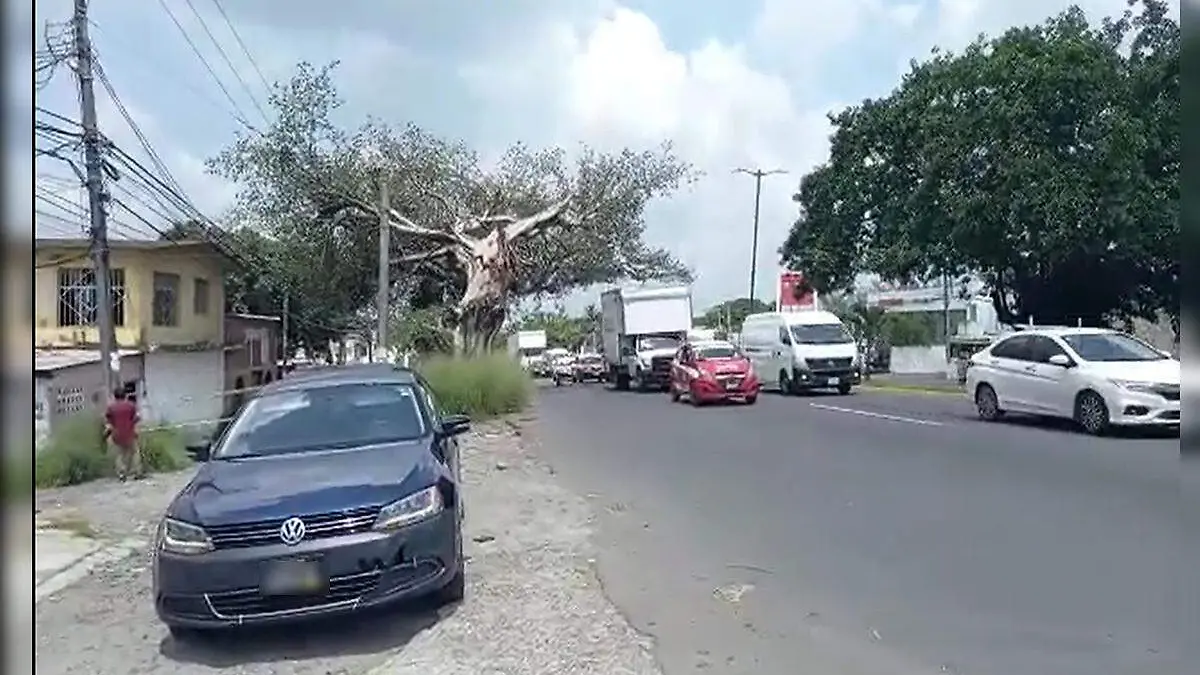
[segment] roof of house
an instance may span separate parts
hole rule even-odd
[[[83,349],[35,349],[35,373],[50,372],[76,366],[98,363],[102,360],[99,350]],[[118,351],[121,357],[141,354],[139,350],[123,349]]]
[[[145,250],[191,248],[201,248],[215,250],[215,246],[210,242],[203,240],[167,240],[157,239],[153,240],[119,239],[109,239],[109,245],[111,249],[138,249]],[[35,242],[35,249],[48,248],[89,248],[91,243],[89,239],[83,238],[37,238]]]

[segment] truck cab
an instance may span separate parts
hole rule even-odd
[[[665,391],[669,388],[672,362],[692,327],[692,307],[690,287],[670,287],[664,288],[613,289],[601,296],[601,326],[609,381],[618,389],[658,390]]]

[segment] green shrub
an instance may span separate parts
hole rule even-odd
[[[115,463],[103,437],[103,425],[98,414],[81,413],[59,421],[34,461],[34,483],[40,488],[73,485],[114,475]],[[179,432],[172,428],[142,428],[138,434],[143,469],[148,472],[176,471],[186,467],[189,463],[183,439]]]
[[[532,382],[519,364],[505,354],[498,353],[468,358],[435,356],[421,359],[418,369],[427,380],[445,413],[470,415],[473,419],[485,419],[522,410],[529,404],[532,394]]]

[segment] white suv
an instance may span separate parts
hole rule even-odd
[[[1073,419],[1088,433],[1101,435],[1112,426],[1180,427],[1180,361],[1133,336],[1113,330],[1080,328],[1046,328],[1026,330],[1002,338],[972,357],[967,370],[966,388],[983,420],[996,420],[1007,411]]]

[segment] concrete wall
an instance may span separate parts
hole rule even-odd
[[[225,320],[225,345],[224,388],[226,392],[224,407],[226,414],[231,413],[237,408],[243,396],[238,390],[264,384],[278,378],[280,374],[277,369],[280,354],[281,322],[277,317],[271,317],[237,314],[229,314]],[[260,344],[258,363],[253,362],[254,351],[249,344],[256,341]]]
[[[928,346],[894,347],[891,350],[890,365],[890,372],[898,374],[943,374],[947,372],[946,349],[943,345]]]
[[[56,369],[45,374],[40,374],[38,379],[43,382],[46,407],[46,418],[51,428],[64,417],[80,412],[98,409],[108,398],[104,383],[104,371],[100,361]],[[139,395],[143,391],[142,384],[144,380],[144,360],[142,354],[122,356],[120,372],[122,382],[137,382]]]
[[[118,345],[125,348],[136,348],[147,345],[172,345],[219,344],[223,335],[224,295],[221,258],[206,245],[141,242],[139,246],[124,246],[115,242],[110,258],[112,268],[124,270],[125,282],[124,322],[115,329]],[[77,347],[99,344],[98,332],[95,326],[59,326],[57,314],[58,302],[58,272],[60,268],[83,268],[91,265],[83,256],[87,251],[82,246],[45,244],[40,242],[34,257],[39,267],[35,271],[35,344],[42,347]],[[179,292],[176,301],[177,326],[153,326],[153,280],[155,272],[179,275]],[[193,310],[197,278],[208,282],[208,311],[199,315]]]

